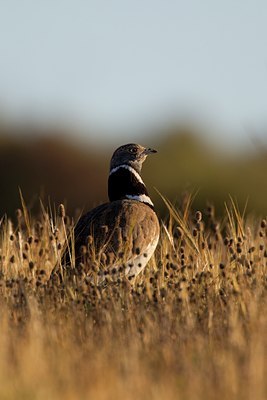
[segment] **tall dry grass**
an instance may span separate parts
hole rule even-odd
[[[94,287],[80,269],[75,270],[72,279],[63,283],[48,281],[49,274],[60,256],[65,236],[71,229],[72,219],[42,206],[39,219],[31,218],[24,204],[17,214],[17,221],[13,223],[4,217],[1,222],[0,336],[0,399],[7,399],[191,399],[245,399],[262,400],[267,397],[267,334],[266,291],[267,239],[267,219],[257,220],[241,215],[233,201],[228,204],[223,220],[217,221],[214,208],[209,207],[204,219],[201,212],[193,213],[188,201],[180,212],[165,200],[170,214],[169,220],[162,225],[161,239],[154,258],[132,288],[122,280],[104,287]]]

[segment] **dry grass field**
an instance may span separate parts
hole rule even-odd
[[[137,279],[131,288],[122,277],[105,286],[95,287],[80,267],[73,271],[73,277],[62,283],[48,280],[49,274],[61,254],[65,236],[71,229],[73,219],[42,207],[38,218],[31,218],[25,206],[17,212],[17,220],[12,223],[6,217],[1,220],[0,302],[0,400],[62,399],[66,400],[87,399],[137,399],[174,400],[245,399],[262,400],[267,398],[267,223],[265,218],[252,218],[239,212],[234,202],[229,201],[223,217],[218,220],[212,206],[201,212],[192,211],[190,198],[182,208],[177,209],[164,200],[171,217],[162,226],[161,239],[154,257],[142,276]]]

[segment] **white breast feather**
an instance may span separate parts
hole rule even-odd
[[[128,277],[133,276],[137,276],[144,268],[152,256],[155,250],[158,243],[159,237],[158,235],[141,254],[132,258],[132,259],[128,260],[126,264],[125,275]],[[146,256],[143,255],[146,254]]]

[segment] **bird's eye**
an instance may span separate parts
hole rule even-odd
[[[130,148],[129,151],[130,153],[135,154],[137,153],[137,149],[135,148]]]

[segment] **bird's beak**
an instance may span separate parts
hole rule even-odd
[[[151,148],[145,148],[144,152],[142,153],[146,155],[153,153],[157,153],[157,150],[155,150]]]

